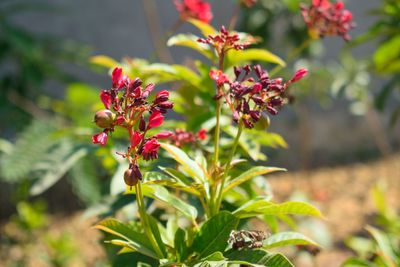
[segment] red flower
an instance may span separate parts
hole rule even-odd
[[[170,131],[164,131],[162,132],[161,132],[155,135],[154,137],[158,139],[166,139],[172,136],[174,133]]]
[[[158,150],[160,146],[160,145],[157,140],[158,139],[153,138],[151,139],[150,139],[143,145],[143,149],[142,153],[144,161],[145,160],[150,160],[157,159],[158,157]]]
[[[352,13],[349,11],[344,9],[344,5],[342,1],[337,1],[334,5],[328,0],[313,0],[312,5],[308,7],[304,5],[301,5],[301,9],[302,15],[307,26],[309,30],[309,33],[312,38],[318,38],[326,36],[342,36],[345,41],[350,40],[350,36],[347,32],[356,26],[352,21]]]
[[[169,92],[167,90],[163,90],[158,93],[157,94],[155,99],[154,104],[158,104],[163,102],[168,101],[169,97]]]
[[[192,18],[200,20],[206,23],[208,23],[212,20],[213,16],[211,11],[211,7],[209,3],[205,1],[201,0],[175,0],[174,3],[176,7],[176,8],[180,14],[180,18],[183,20],[188,20],[186,19]]]
[[[129,83],[129,81],[128,77],[123,75],[123,73],[122,68],[119,68],[117,67],[113,70],[112,75],[112,84],[113,88],[115,88],[119,89],[125,86],[126,83]]]
[[[293,76],[289,82],[290,83],[295,82],[301,79],[308,74],[308,70],[304,68],[300,68],[302,69],[297,70],[294,76]]]
[[[150,115],[149,120],[149,122],[147,128],[148,129],[155,128],[159,126],[163,123],[164,119],[164,116],[159,111],[155,111]]]
[[[132,135],[130,140],[131,144],[131,147],[137,147],[135,146],[139,145],[143,138],[143,134],[139,134],[141,133],[135,131]]]
[[[98,144],[105,145],[107,142],[108,136],[106,131],[103,132],[99,134],[95,134],[92,138],[93,145],[94,144]]]
[[[110,109],[110,107],[112,103],[112,99],[111,94],[110,92],[106,90],[102,90],[100,93],[100,98],[104,105],[106,109]]]
[[[207,130],[205,129],[200,129],[198,133],[197,132],[197,136],[199,140],[203,140],[207,139]]]
[[[218,87],[222,86],[225,83],[229,83],[229,79],[227,75],[225,74],[220,70],[210,70],[209,74],[210,78],[216,82]]]

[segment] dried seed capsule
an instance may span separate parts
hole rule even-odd
[[[115,114],[111,112],[111,111],[107,109],[102,109],[104,110],[97,111],[95,114],[94,121],[98,127],[99,126],[101,128],[109,128],[113,126],[113,123],[115,119]]]

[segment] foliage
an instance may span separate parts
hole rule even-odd
[[[160,153],[159,164],[143,161],[139,169],[143,176],[137,174],[142,144],[158,138],[151,129],[150,137],[145,137],[146,132],[136,119],[129,121],[134,111],[126,113],[124,103],[120,109],[114,99],[109,100],[108,95],[118,94],[127,103],[132,101],[125,86],[137,92],[142,89],[128,86],[133,81],[120,75],[117,67],[112,72],[113,88],[102,91],[101,98],[106,108],[123,116],[124,120],[114,117],[106,124],[97,124],[106,129],[102,132],[107,136],[112,132],[119,134],[119,127],[126,128],[130,134],[131,145],[127,153],[121,153],[130,163],[121,162],[112,180],[113,204],[99,205],[98,209],[111,215],[122,206],[114,206],[123,193],[135,196],[138,214],[129,214],[130,222],[126,223],[113,218],[106,218],[95,226],[107,234],[106,242],[120,247],[120,253],[138,253],[150,258],[141,260],[150,264],[156,259],[160,266],[228,266],[239,264],[254,266],[293,266],[283,254],[270,252],[270,248],[291,245],[318,245],[313,241],[297,232],[279,232],[262,240],[260,247],[238,251],[228,241],[233,231],[252,228],[251,218],[259,220],[275,229],[278,220],[290,221],[293,215],[321,217],[321,213],[314,207],[304,202],[287,202],[279,204],[271,201],[271,195],[263,175],[284,170],[280,168],[253,165],[249,158],[254,161],[266,159],[261,147],[285,147],[286,144],[280,136],[266,131],[269,125],[269,117],[264,113],[254,129],[245,129],[242,121],[232,124],[229,107],[221,104],[215,97],[215,81],[219,90],[224,90],[221,84],[212,75],[215,67],[227,77],[233,77],[232,66],[241,65],[254,61],[262,61],[284,67],[285,63],[279,57],[264,49],[241,49],[241,43],[229,50],[229,44],[208,37],[219,34],[228,39],[235,34],[222,28],[219,32],[210,25],[190,18],[188,21],[204,35],[200,37],[191,34],[180,34],[170,37],[167,44],[171,46],[180,46],[194,50],[209,60],[216,67],[210,66],[199,60],[195,60],[192,68],[178,64],[151,63],[142,59],[126,59],[119,63],[104,55],[93,57],[91,63],[109,69],[118,64],[132,78],[140,76],[144,83],[174,83],[176,89],[170,95],[175,110],[187,123],[169,121],[163,126],[170,128],[185,127],[185,131],[194,132],[204,129],[211,135],[204,140],[177,146],[167,142],[159,143],[165,153]],[[240,40],[257,40],[244,33],[238,33]],[[297,72],[288,84],[304,76],[304,72]],[[144,110],[157,101],[158,94],[150,104],[137,104]],[[93,142],[105,144],[107,139],[100,142],[95,134]],[[134,180],[126,180],[127,176],[135,172]],[[138,143],[136,131],[142,135]],[[159,136],[168,134],[161,132]]]
[[[369,236],[365,237],[354,236],[347,240],[347,245],[356,252],[357,257],[352,257],[346,260],[342,265],[343,267],[358,266],[366,266],[370,267],[385,266],[398,266],[400,263],[400,251],[398,245],[400,241],[400,232],[399,215],[389,205],[385,196],[387,190],[384,182],[382,181],[373,188],[372,193],[378,212],[375,220],[376,226],[371,226],[369,225],[365,228]]]

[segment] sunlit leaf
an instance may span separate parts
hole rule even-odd
[[[208,37],[209,35],[213,35],[218,31],[209,24],[204,22],[203,22],[199,20],[193,19],[189,19],[188,22],[189,22],[197,28],[198,28],[203,35],[204,37]]]
[[[198,182],[200,183],[205,182],[206,178],[205,179],[206,176],[201,167],[184,152],[184,151],[177,147],[169,144],[162,143],[161,146],[164,150],[165,149],[174,160],[181,164],[184,170],[187,174]]]
[[[94,226],[96,228],[103,231],[123,239],[124,243],[123,241],[117,242],[119,246],[126,246],[135,250],[150,257],[154,258],[158,258],[156,254],[153,250],[151,245],[148,239],[144,234],[140,233],[133,229],[128,225],[124,224],[116,219],[105,219]]]
[[[254,167],[238,176],[238,177],[231,179],[231,180],[224,189],[224,193],[228,192],[228,191],[237,186],[238,186],[243,183],[248,181],[257,176],[267,174],[273,172],[280,171],[284,171],[286,170],[282,168],[270,167],[257,166],[259,167]]]
[[[90,63],[111,69],[120,65],[120,63],[110,57],[103,55],[95,55],[97,56],[92,56],[90,59]]]
[[[286,257],[281,254],[270,253],[266,251],[261,249],[256,250],[248,249],[243,250],[231,250],[224,254],[224,256],[233,261],[238,260],[247,262],[251,264],[251,266],[258,266],[279,267],[294,267],[290,261]]]
[[[314,242],[314,241],[303,235],[299,233],[295,232],[282,232],[271,235],[263,242],[263,248],[267,249],[289,245],[309,245],[318,246],[318,244]]]
[[[225,65],[226,69],[227,68],[237,65],[240,65],[250,61],[266,62],[271,63],[277,64],[283,67],[286,65],[284,61],[279,57],[264,49],[258,49],[254,48],[252,49],[246,49],[242,51],[238,51],[233,49],[228,52],[227,55],[227,62]]]
[[[198,52],[207,58],[213,61],[215,57],[213,53],[210,48],[210,46],[202,43],[198,42],[199,37],[196,36],[192,34],[180,34],[173,36],[167,41],[167,45],[170,46],[182,46],[190,48]]]
[[[226,211],[223,211],[212,217],[203,224],[200,230],[196,235],[194,239],[192,247],[194,251],[198,253],[200,258],[204,257],[218,251],[224,251],[228,244],[227,242],[231,231],[236,229],[239,222],[238,218],[234,216],[230,213]]]

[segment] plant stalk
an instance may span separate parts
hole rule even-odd
[[[222,200],[222,195],[228,173],[231,167],[231,162],[235,153],[239,143],[240,137],[243,131],[244,124],[242,120],[241,119],[238,126],[238,130],[236,136],[234,140],[233,146],[231,150],[228,158],[224,168],[224,173],[222,177],[218,192],[215,207],[214,214],[217,214],[220,208]]]
[[[142,224],[142,228],[143,226],[146,236],[148,237],[153,248],[160,259],[164,258],[164,256],[153,234],[148,220],[148,216],[145,208],[143,195],[142,193],[141,184],[139,181],[135,186],[137,204],[138,206],[140,217]]]

